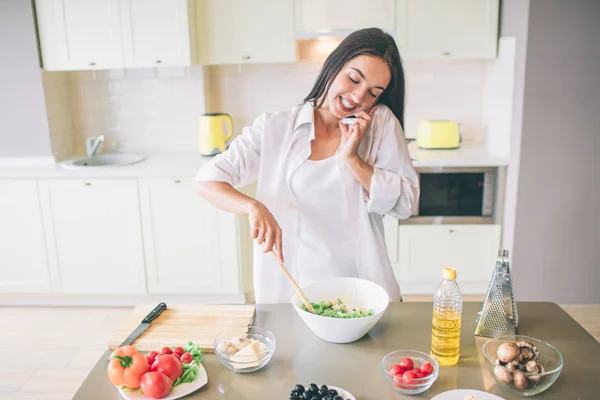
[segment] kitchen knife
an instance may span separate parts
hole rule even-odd
[[[163,302],[161,302],[147,315],[133,332],[122,342],[120,346],[130,345],[150,326],[152,321],[160,315],[163,311],[167,309],[167,305]]]

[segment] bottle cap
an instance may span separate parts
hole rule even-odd
[[[454,268],[450,267],[445,267],[443,271],[443,278],[447,280],[452,280],[456,279],[456,271]]]

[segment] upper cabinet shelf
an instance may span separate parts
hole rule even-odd
[[[320,36],[344,36],[355,30],[370,27],[379,27],[395,37],[404,59],[484,59],[497,57],[499,0],[372,0],[367,5],[361,0],[35,0],[40,44],[44,70],[56,71],[174,66],[259,63],[296,62],[296,40]]]
[[[499,0],[397,0],[397,33],[396,40],[403,58],[420,60],[435,59],[485,59],[496,58],[497,54],[499,10]]]

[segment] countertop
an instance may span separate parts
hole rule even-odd
[[[147,155],[146,159],[136,164],[121,166],[105,167],[86,167],[75,169],[65,169],[59,162],[43,159],[29,161],[0,159],[0,178],[123,178],[154,177],[194,177],[199,168],[212,159],[193,152],[155,152],[133,151],[139,153]],[[495,155],[481,146],[464,146],[455,150],[421,150],[413,143],[409,143],[409,149],[415,168],[444,167],[502,167],[508,165],[508,158]]]
[[[269,329],[275,334],[277,342],[276,352],[268,365],[256,372],[248,374],[236,374],[223,367],[213,353],[205,355],[203,363],[208,375],[208,384],[186,398],[199,400],[230,399],[288,399],[290,390],[298,383],[307,384],[312,383],[333,385],[345,389],[361,400],[430,399],[437,394],[455,388],[482,390],[496,394],[507,400],[523,398],[505,392],[496,385],[484,365],[481,348],[486,339],[474,336],[477,313],[481,308],[481,302],[468,302],[464,304],[461,334],[461,357],[457,366],[440,368],[439,376],[430,389],[419,395],[409,396],[395,393],[383,376],[380,365],[382,357],[389,352],[401,349],[409,349],[428,352],[430,344],[432,303],[392,303],[376,326],[361,340],[348,344],[335,344],[322,341],[305,326],[290,304],[258,305],[255,325]],[[580,399],[597,399],[598,377],[597,361],[600,357],[600,344],[558,305],[546,302],[520,302],[518,306],[521,334],[548,341],[562,353],[565,361],[562,373],[554,384],[538,397],[549,400]],[[105,361],[110,354],[108,350],[98,362],[75,395],[74,400],[88,400],[93,399],[114,400],[121,399],[118,390],[109,382],[105,368]]]

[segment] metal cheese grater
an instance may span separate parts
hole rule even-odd
[[[510,273],[510,264],[508,259],[509,251],[505,249],[500,249],[498,253],[493,275],[483,303],[482,310],[477,314],[479,315],[475,332],[476,336],[494,337],[517,334],[519,321],[516,303],[514,297]]]

